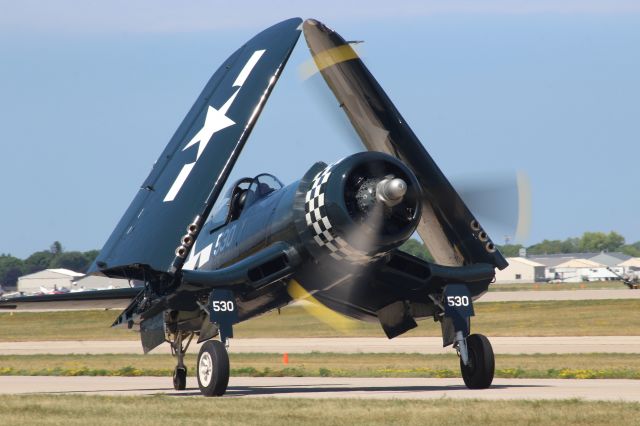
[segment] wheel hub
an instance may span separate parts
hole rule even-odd
[[[204,352],[200,358],[198,372],[200,381],[204,386],[208,386],[212,378],[213,362],[211,356],[208,352]]]

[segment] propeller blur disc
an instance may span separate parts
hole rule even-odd
[[[345,333],[352,329],[356,326],[356,321],[340,314],[327,307],[320,302],[302,287],[302,285],[292,278],[287,285],[287,291],[294,301],[301,301],[301,306],[311,315],[329,326],[335,330],[340,332]]]
[[[531,223],[531,189],[529,179],[525,172],[520,171],[514,174],[497,174],[468,176],[454,180],[453,185],[467,206],[478,219],[488,233],[494,236],[494,241],[498,241],[503,235],[508,242],[517,243],[523,243],[528,239]]]

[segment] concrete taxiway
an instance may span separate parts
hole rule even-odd
[[[232,377],[225,397],[327,398],[436,399],[440,398],[505,400],[522,399],[572,399],[622,401],[640,402],[640,380],[509,379],[495,379],[491,388],[483,390],[468,390],[459,379],[389,378],[277,377],[252,378],[248,377]],[[173,391],[170,377],[100,377],[0,376],[0,394],[74,394],[97,395],[149,395],[164,394],[172,396],[200,396],[195,377],[188,377],[188,389],[184,391]]]
[[[270,353],[306,353],[315,351],[322,352],[349,353],[418,353],[429,354],[452,353],[452,348],[442,348],[442,340],[438,337],[402,337],[391,340],[384,338],[272,338],[232,339],[229,349],[231,353],[265,352]],[[568,353],[601,353],[605,352],[628,353],[640,353],[640,336],[556,336],[552,337],[490,337],[495,354]],[[61,354],[89,354],[122,353],[139,354],[143,353],[140,341],[48,341],[26,342],[0,342],[0,355]],[[155,349],[151,353],[170,353],[170,345],[163,345]],[[188,352],[197,353],[200,345],[192,344]]]

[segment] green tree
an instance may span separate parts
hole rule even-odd
[[[607,251],[618,251],[621,247],[625,245],[625,238],[621,235],[614,231],[612,231],[608,233],[606,239]]]
[[[635,243],[632,245],[625,245],[620,248],[620,251],[624,253],[633,257],[640,257],[640,248],[636,247]]]
[[[405,243],[400,246],[400,250],[410,254],[426,261],[433,262],[433,258],[424,245],[420,242],[410,237]]]
[[[61,243],[58,241],[54,241],[50,247],[50,250],[52,254],[57,255],[61,254],[63,252],[63,248]]]
[[[527,250],[529,254],[546,254],[563,253],[563,249],[568,249],[570,245],[564,245],[563,247],[563,242],[560,240],[548,240],[546,239],[541,242],[530,246]]]
[[[23,274],[23,261],[13,256],[5,254],[1,254],[0,257],[0,285],[7,286],[15,287],[17,283],[18,278]]]
[[[560,253],[574,253],[580,251],[579,249],[580,239],[578,238],[567,238],[567,239],[561,242],[560,249]]]
[[[91,251],[86,251],[83,253],[89,264],[91,264],[97,257],[100,252],[99,250],[89,250]]]
[[[39,251],[32,254],[24,261],[24,272],[27,274],[43,270],[49,268],[52,261],[55,256],[51,251]]]
[[[585,232],[580,240],[580,251],[586,252],[615,251],[619,250],[625,243],[624,237],[616,232],[613,231],[607,234],[603,232]]]
[[[506,257],[518,257],[520,249],[524,247],[520,244],[504,244],[506,245],[498,246],[498,250]]]
[[[50,265],[51,268],[60,268],[69,269],[78,272],[85,272],[90,264],[90,263],[83,253],[76,251],[70,251],[68,252],[64,252],[54,257]]]

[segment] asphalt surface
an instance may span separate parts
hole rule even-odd
[[[327,398],[434,399],[440,398],[508,400],[519,399],[578,399],[640,402],[640,380],[509,379],[495,379],[491,388],[483,390],[468,390],[460,379],[387,378],[265,377],[261,378],[232,377],[225,397]],[[169,377],[98,377],[0,376],[0,394],[73,394],[96,395],[149,395],[164,394],[174,396],[200,396],[195,377],[189,377],[186,391],[174,391]]]
[[[270,353],[306,353],[315,351],[322,352],[351,353],[418,353],[429,354],[452,353],[451,347],[443,348],[441,337],[401,337],[391,340],[384,338],[276,338],[232,339],[228,350],[232,353],[265,352]],[[568,337],[494,337],[490,338],[495,353],[501,354],[564,353],[592,353],[597,352],[640,353],[640,336],[572,336]],[[121,353],[143,354],[140,341],[40,341],[38,342],[0,342],[0,355],[59,354],[88,354]],[[164,344],[150,353],[170,353],[169,345]],[[188,352],[196,354],[200,347],[193,343]]]

